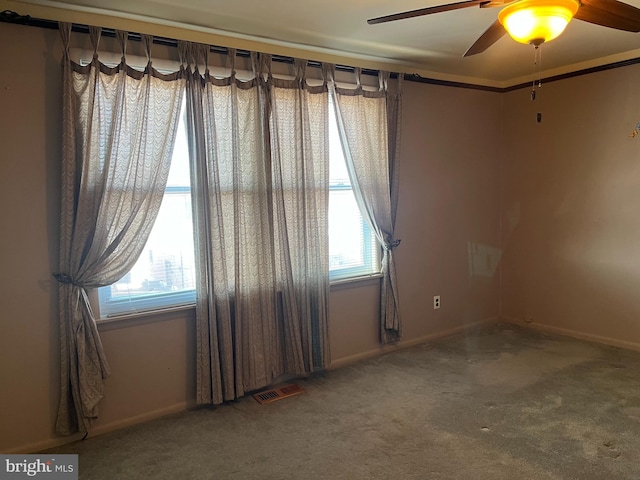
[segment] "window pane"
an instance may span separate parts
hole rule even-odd
[[[181,120],[176,137],[171,167],[166,190],[155,224],[146,245],[135,266],[121,279],[113,285],[99,289],[100,311],[102,317],[112,315],[195,302],[195,270],[188,148],[183,120]]]
[[[125,277],[111,286],[111,298],[126,296],[137,296],[165,292],[194,289],[194,260],[191,231],[191,202],[190,193],[166,193],[158,217],[144,250],[134,267]]]
[[[331,190],[329,198],[329,234],[330,242],[329,246],[330,258],[329,268],[332,279],[339,279],[370,274],[379,271],[377,253],[377,244],[369,226],[363,220],[351,189]]]
[[[330,108],[330,184],[329,207],[329,261],[330,279],[335,280],[366,275],[379,272],[379,250],[375,237],[368,224],[363,219],[353,193],[341,145],[333,108]]]

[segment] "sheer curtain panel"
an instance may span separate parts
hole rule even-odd
[[[329,103],[327,82],[327,67],[323,66],[323,84],[310,87],[306,78],[307,60],[294,59],[294,80],[275,79],[270,73],[270,61],[266,63],[267,86],[270,94],[270,142],[272,161],[277,272],[282,299],[280,317],[284,327],[285,373],[304,374],[324,368],[329,362],[328,327],[329,273],[328,251],[329,159]]]
[[[399,74],[396,91],[389,90],[389,72],[379,72],[379,88],[373,91],[364,89],[361,84],[361,70],[355,68],[356,88],[342,88],[335,86],[335,82],[330,83],[338,128],[350,178],[356,199],[362,213],[374,231],[383,251],[381,270],[382,275],[380,309],[380,339],[383,344],[399,341],[402,333],[397,282],[393,250],[400,244],[400,240],[394,239],[395,219],[397,200],[401,107],[402,74]]]
[[[89,431],[92,419],[98,416],[97,406],[103,395],[103,381],[110,373],[87,295],[87,289],[110,285],[129,271],[140,255],[160,207],[167,179],[185,82],[182,71],[165,76],[153,69],[150,58],[152,37],[142,35],[148,62],[144,73],[126,65],[127,33],[116,32],[123,57],[121,63],[112,68],[100,63],[97,54],[101,29],[89,27],[94,54],[90,64],[81,66],[71,60],[69,54],[71,24],[59,24],[65,52],[62,63],[63,79],[63,134],[60,255],[59,272],[54,274],[59,283],[61,366],[60,402],[55,432],[62,435]]]
[[[231,74],[225,78],[214,78],[207,67],[209,46],[181,43],[181,55],[189,61],[187,95],[187,125],[189,130],[197,262],[198,268],[196,300],[197,364],[197,403],[215,404],[241,397],[245,392],[266,386],[284,373],[305,374],[327,365],[327,311],[328,269],[326,212],[328,184],[327,129],[312,122],[322,123],[326,115],[326,87],[310,89],[303,80],[302,67],[296,63],[298,75],[294,81],[276,83],[270,73],[270,56],[251,53],[250,66],[254,74],[250,80],[240,81],[235,70],[236,52],[230,49],[228,57]]]

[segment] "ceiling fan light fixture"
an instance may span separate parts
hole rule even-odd
[[[579,8],[579,2],[575,0],[521,0],[507,6],[499,12],[499,21],[513,39],[521,43],[538,45],[553,40],[562,33]]]

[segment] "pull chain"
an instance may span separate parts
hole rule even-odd
[[[542,86],[541,78],[542,74],[542,51],[539,45],[535,45],[534,56],[534,70],[533,75],[532,88],[530,97],[532,102],[539,100],[539,107],[538,111],[536,115],[536,119],[537,123],[541,123],[542,121],[541,103],[540,94],[540,90]],[[538,90],[536,93],[536,86]]]

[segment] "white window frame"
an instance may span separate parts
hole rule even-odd
[[[334,268],[329,270],[329,277],[330,283],[340,283],[354,281],[364,278],[381,277],[381,248],[370,225],[360,210],[361,226],[360,234],[363,241],[363,265],[346,266],[341,268]],[[335,128],[335,132],[330,132],[330,141],[341,143],[335,121],[335,112],[334,105],[329,104],[330,114],[330,130]],[[329,196],[334,191],[351,191],[353,195],[353,186],[349,180],[349,184],[345,184],[329,185]],[[346,167],[346,161],[341,147],[335,151],[340,151],[340,155]],[[329,99],[330,103],[335,100]],[[334,150],[332,145],[330,150]],[[370,257],[366,252],[370,252]],[[367,264],[369,258],[371,262]],[[331,136],[335,134],[335,138]]]
[[[164,309],[191,305],[195,305],[196,297],[196,293],[195,289],[182,290],[177,292],[166,291],[141,295],[137,295],[133,297],[111,298],[111,287],[107,286],[98,289],[98,296],[100,317],[104,318]],[[166,186],[164,195],[191,193],[191,187],[183,186]]]
[[[330,283],[339,283],[339,282],[356,280],[363,277],[367,278],[380,275],[380,248],[370,226],[360,211],[361,219],[361,237],[363,240],[363,252],[371,251],[371,265],[348,266],[340,268],[334,268],[329,270],[329,275]],[[349,191],[353,192],[353,187],[350,185],[330,185],[329,192],[334,191]],[[362,261],[368,260],[366,254]]]
[[[162,292],[119,298],[112,298],[110,287],[103,287],[91,292],[90,297],[95,310],[99,319],[104,321],[113,318],[186,307],[191,307],[195,305],[196,297],[195,289],[176,292]],[[364,265],[351,266],[329,269],[329,280],[331,284],[345,283],[381,277],[381,249],[369,224],[360,211],[361,219],[361,238],[363,239]],[[164,195],[175,193],[183,194],[191,191],[191,186],[185,187],[167,186]],[[353,191],[353,186],[349,185],[329,185],[329,196],[332,191]],[[365,264],[368,257],[372,260],[370,264]],[[198,233],[194,231],[194,242]],[[367,250],[371,253],[371,258],[366,254]]]

